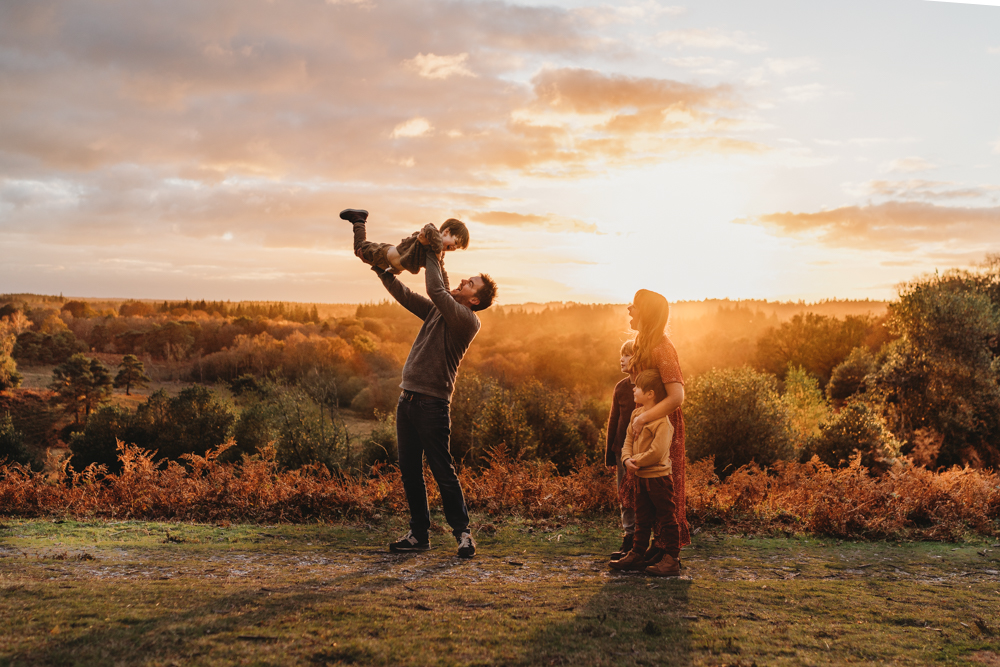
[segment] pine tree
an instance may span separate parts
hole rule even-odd
[[[118,388],[124,386],[126,389],[126,396],[130,395],[130,390],[132,386],[141,387],[145,387],[151,379],[144,371],[144,365],[134,354],[128,354],[123,357],[122,362],[119,367],[119,371],[114,380],[114,387]]]
[[[58,401],[64,405],[68,411],[73,411],[75,423],[80,424],[80,413],[82,408],[85,416],[89,416],[93,408],[110,396],[113,384],[112,378],[106,367],[98,359],[90,359],[79,353],[69,358],[65,363],[56,367],[53,372],[53,381],[50,386],[58,395]]]

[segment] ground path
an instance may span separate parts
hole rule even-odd
[[[451,535],[435,532],[432,552],[402,556],[386,554],[384,544],[406,528],[395,518],[372,525],[222,526],[138,522],[61,522],[0,519],[0,616],[6,626],[0,640],[0,665],[208,665],[253,664],[656,665],[1000,664],[1000,544],[983,540],[960,543],[841,542],[814,538],[753,539],[703,531],[684,555],[684,577],[671,580],[608,572],[605,555],[616,543],[610,519],[571,523],[514,521],[479,526],[480,554],[473,560],[457,559]]]

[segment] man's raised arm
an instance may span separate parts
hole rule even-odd
[[[392,297],[409,311],[424,321],[435,305],[428,298],[413,292],[398,280],[392,271],[383,270],[377,267],[372,267],[385,287]]]
[[[479,320],[470,308],[457,302],[445,286],[442,270],[438,258],[428,252],[425,267],[425,286],[429,298],[441,313],[449,327],[472,327],[474,331],[478,330]]]

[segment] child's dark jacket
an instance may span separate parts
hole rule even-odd
[[[630,425],[630,416],[636,407],[634,402],[633,385],[627,376],[619,382],[614,389],[613,399],[607,429],[607,439],[605,461],[606,466],[616,466],[620,460],[621,451]]]
[[[422,230],[429,245],[423,245],[417,238],[420,232],[415,232],[409,236],[402,239],[400,243],[396,245],[396,249],[399,254],[400,265],[411,273],[416,274],[425,267],[428,254],[439,256],[443,248],[443,242],[441,234],[434,224],[429,223],[424,226]]]

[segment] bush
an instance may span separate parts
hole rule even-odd
[[[208,388],[200,386],[192,386],[181,391],[178,396],[168,399],[166,406],[156,405],[165,395],[154,401],[155,393],[150,398],[144,411],[141,405],[136,416],[142,426],[156,436],[151,446],[158,451],[160,456],[177,461],[183,454],[194,454],[203,455],[206,451],[221,446],[229,437],[235,417],[232,407]],[[162,408],[166,408],[166,420],[161,420]]]
[[[71,466],[79,471],[92,464],[106,465],[111,472],[120,471],[117,451],[117,441],[154,451],[157,458],[179,461],[186,454],[203,455],[206,451],[220,446],[228,440],[235,418],[232,407],[208,388],[195,386],[184,389],[177,397],[171,397],[163,390],[156,391],[132,414],[124,407],[106,406],[95,411],[88,419],[82,432],[73,436]]]
[[[818,379],[800,367],[791,367],[787,370],[784,386],[783,399],[788,410],[795,449],[802,449],[809,439],[819,435],[821,422],[828,416],[829,410],[820,388]]]
[[[362,473],[368,473],[377,464],[395,464],[398,460],[398,454],[394,413],[376,413],[377,423],[373,430],[362,442],[358,465]]]
[[[713,370],[698,377],[691,382],[684,408],[687,434],[686,446],[688,458],[693,461],[710,456],[715,457],[715,469],[720,478],[751,462],[764,466],[791,458],[793,453],[792,438],[788,411],[777,390],[777,382],[774,376],[758,372],[748,367]]]
[[[473,461],[481,460],[483,453],[503,444],[514,459],[536,459],[553,462],[560,473],[568,473],[579,460],[596,457],[602,428],[591,420],[592,409],[585,410],[565,391],[548,389],[536,379],[511,389],[492,384],[492,393],[475,415],[473,423],[477,449],[471,451]],[[603,422],[603,414],[597,418]]]
[[[901,444],[889,430],[883,417],[873,407],[856,398],[851,400],[829,420],[820,425],[820,434],[809,442],[800,459],[804,462],[816,455],[823,463],[832,467],[843,467],[860,454],[862,465],[870,469],[882,471],[888,468],[899,454]]]
[[[481,419],[483,408],[498,389],[498,383],[492,379],[472,371],[460,373],[456,385],[451,402],[451,417],[452,421],[451,440],[451,451],[455,460],[463,462],[468,465],[477,466],[485,461],[485,449],[482,445]]]
[[[269,381],[261,381],[256,390],[243,393],[241,397],[241,411],[233,429],[235,447],[223,453],[223,460],[234,460],[245,454],[250,455],[262,452],[267,445],[274,444],[276,460],[283,468],[295,469],[317,463],[325,465],[329,470],[346,470],[350,465],[349,438],[346,427],[338,417],[337,408],[329,402],[335,401],[333,392],[324,392],[314,380],[307,389],[299,386],[288,386]]]
[[[16,363],[13,358],[7,355],[0,355],[0,391],[19,387],[23,378],[16,368]]]
[[[354,395],[350,403],[350,408],[366,416],[373,416],[378,412],[385,412],[394,411],[400,392],[400,376],[393,377],[378,377],[372,378],[367,386]]]
[[[294,469],[317,463],[325,465],[329,470],[345,470],[350,464],[349,438],[346,426],[328,415],[324,407],[299,387],[278,387],[266,398],[273,412],[277,438],[276,445],[278,464],[285,468]]]
[[[826,388],[826,395],[832,401],[842,403],[854,395],[865,390],[865,379],[875,368],[875,357],[866,347],[856,347],[847,357],[844,361],[833,369],[830,381]]]
[[[32,462],[32,458],[25,445],[23,434],[15,428],[9,412],[0,419],[0,463],[15,463],[27,466]]]
[[[83,432],[74,434],[70,443],[71,454],[70,465],[76,470],[81,471],[91,464],[102,465],[112,472],[120,472],[120,461],[118,457],[118,440],[145,447],[151,444],[148,433],[135,433],[134,416],[127,408],[119,406],[104,406],[99,408],[88,418]]]

